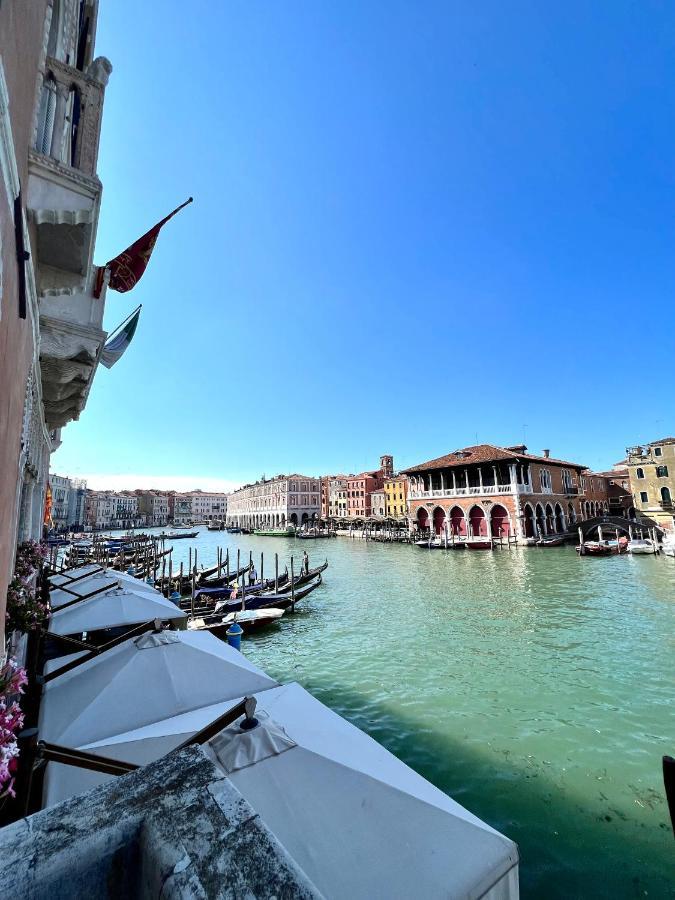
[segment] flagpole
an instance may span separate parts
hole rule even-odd
[[[142,307],[142,304],[139,304],[126,319],[111,332],[107,335],[106,339],[106,343],[109,341],[131,320]]]

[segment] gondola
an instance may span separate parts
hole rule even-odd
[[[484,540],[470,540],[466,542],[466,547],[471,550],[493,550],[493,545],[492,540],[488,539]]]
[[[229,613],[225,615],[213,615],[196,618],[189,621],[187,626],[189,630],[200,631],[207,631],[222,640],[226,640],[229,627],[236,621],[240,626],[245,634],[258,631],[262,628],[278,623],[280,619],[285,613],[285,609],[275,608],[255,610],[247,610]]]
[[[285,593],[263,593],[250,596],[245,594],[243,601],[247,610],[269,609],[270,608],[289,609],[306,597],[322,583],[322,578],[319,573],[314,581],[299,589]],[[236,612],[242,608],[242,597],[232,600],[223,601],[217,605],[217,613],[222,614]]]
[[[575,548],[579,555],[601,556],[618,555],[627,553],[628,541],[626,537],[618,539],[620,541],[586,541]]]
[[[189,539],[194,538],[198,536],[199,531],[192,531],[190,532],[163,532],[158,535],[159,540]]]
[[[553,547],[562,546],[565,542],[565,536],[553,536],[551,537],[543,537],[536,541],[535,546],[540,547]]]

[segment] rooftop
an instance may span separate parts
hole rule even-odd
[[[582,469],[587,467],[580,464],[544,456],[538,456],[527,453],[525,445],[504,448],[488,444],[480,444],[460,449],[440,457],[403,470],[403,474],[453,467],[460,467],[475,464],[502,461],[532,461],[549,465],[559,465]]]

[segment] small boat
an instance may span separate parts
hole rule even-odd
[[[628,551],[633,554],[654,554],[658,552],[658,548],[651,539],[631,539],[628,544]]]
[[[191,531],[189,532],[183,531],[179,532],[163,532],[158,535],[159,539],[164,540],[184,539],[189,538],[194,538],[198,536],[198,531]]]
[[[565,536],[550,536],[548,537],[543,537],[536,541],[535,546],[542,547],[553,547],[562,546],[565,541]]]
[[[253,610],[248,609],[241,611],[229,613],[223,616],[214,615],[197,618],[190,620],[187,626],[189,630],[206,631],[223,640],[227,639],[227,630],[236,621],[241,627],[244,633],[249,633],[278,622],[285,613],[285,609],[273,608]]]
[[[210,522],[207,526],[208,531],[220,531],[224,530],[224,522]]]
[[[313,529],[306,531],[301,531],[297,532],[296,537],[303,540],[316,539],[325,539],[335,537],[337,536],[335,534],[325,530],[318,530]]]
[[[471,550],[493,550],[493,544],[491,539],[485,539],[483,540],[470,540],[466,542],[466,547]]]
[[[292,536],[295,534],[295,530],[293,526],[288,526],[284,528],[257,529],[252,533],[256,536],[285,537]]]
[[[241,528],[233,526],[231,526],[226,528],[226,531],[231,534],[237,534],[241,533]]]
[[[192,525],[184,524],[174,524],[173,528],[178,529],[189,529],[193,527]]]
[[[662,551],[663,549],[664,554],[671,557],[675,557],[675,535],[667,535],[663,540],[661,546]]]
[[[618,540],[586,541],[582,544],[577,546],[576,550],[579,555],[604,556],[624,554],[627,551],[628,539],[624,537]]]

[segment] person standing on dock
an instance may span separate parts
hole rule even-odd
[[[305,574],[308,574],[309,570],[309,562],[308,555],[306,551],[303,551],[303,570]]]
[[[257,572],[255,566],[251,565],[249,572],[249,584],[250,586],[255,584],[257,580]]]

